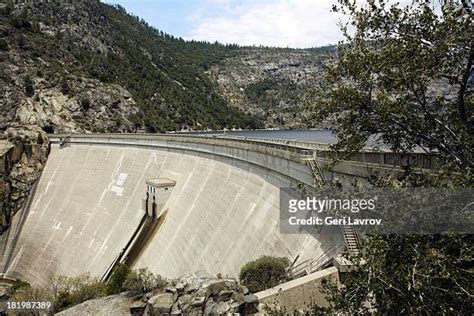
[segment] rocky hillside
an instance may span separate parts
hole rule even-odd
[[[241,48],[237,46],[184,41],[155,29],[139,18],[127,14],[123,7],[106,5],[97,0],[75,1],[52,0],[47,2],[10,0],[0,6],[0,63],[0,83],[3,87],[0,101],[1,123],[16,121],[22,124],[36,124],[48,131],[75,131],[118,132],[145,129],[151,132],[170,130],[201,129],[286,127],[295,125],[301,96],[320,74],[326,55],[319,51],[263,48]]]
[[[207,66],[222,58],[231,47],[183,41],[172,37],[148,26],[145,22],[129,15],[122,9],[109,6],[96,0],[69,2],[56,0],[47,2],[25,1],[12,1],[1,7],[0,31],[3,36],[0,45],[3,65],[0,79],[5,87],[2,92],[2,110],[9,121],[13,119],[23,124],[37,123],[49,131],[76,130],[105,132],[133,131],[144,127],[151,132],[169,130],[215,128],[248,128],[257,127],[256,120],[227,104],[204,71]]]
[[[47,137],[43,130],[37,127],[26,128],[22,127],[21,129],[9,128],[0,135],[0,234],[9,226],[12,216],[21,209],[26,202],[33,185],[38,178],[46,161],[49,152],[48,141]]]
[[[0,84],[1,88],[0,101],[0,127],[11,126],[38,126],[47,132],[77,132],[81,131],[102,132],[132,132],[142,125],[141,112],[129,92],[117,84],[101,81],[87,74],[79,62],[65,47],[50,35],[51,29],[43,24],[34,21],[34,15],[20,5],[9,7],[3,6],[0,17],[0,33],[2,37],[0,41]]]
[[[262,119],[267,127],[282,128],[301,127],[300,115],[305,92],[315,84],[322,74],[330,56],[334,53],[334,47],[329,47],[316,50],[304,50],[269,48],[241,48],[236,55],[227,58],[213,67],[210,73],[218,85],[220,91],[226,100],[232,105]]]

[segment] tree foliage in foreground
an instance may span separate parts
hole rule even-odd
[[[472,260],[473,256],[473,235],[451,236],[429,235],[378,235],[365,238],[364,254],[357,258],[352,258],[353,262],[359,265],[359,271],[352,273],[346,281],[342,289],[331,288],[328,290],[331,307],[327,312],[346,312],[350,314],[366,314],[373,310],[380,314],[428,315],[443,314],[457,314],[468,315],[472,311],[474,286],[472,274],[473,270]]]
[[[381,140],[395,151],[405,152],[418,148],[446,159],[452,170],[472,173],[473,162],[474,111],[471,72],[473,56],[473,19],[469,7],[445,6],[440,14],[427,2],[415,3],[406,7],[388,4],[386,0],[371,0],[365,5],[348,0],[339,0],[334,10],[349,16],[351,26],[342,27],[347,41],[339,46],[337,59],[328,69],[326,77],[308,100],[309,120],[314,123],[331,117],[335,122],[335,129],[339,139],[338,148],[353,151],[360,149],[371,135],[378,134]],[[348,31],[355,26],[355,34]]]
[[[50,310],[51,313],[60,311],[81,303],[88,300],[102,297],[106,295],[106,291],[107,285],[103,283],[97,278],[91,277],[87,274],[83,274],[76,277],[57,276],[49,278],[47,283],[42,286],[32,286],[25,282],[17,280],[15,290],[12,289],[12,301],[37,302],[52,302]],[[32,314],[36,315],[36,313],[28,312],[28,315]]]
[[[459,6],[445,6],[440,10],[433,10],[429,3],[413,3],[405,7],[390,4],[383,0],[368,0],[364,6],[348,0],[338,0],[335,10],[348,15],[349,21],[355,29],[354,35],[344,26],[346,42],[340,45],[337,57],[328,68],[327,75],[309,99],[308,108],[312,123],[332,118],[339,141],[336,148],[350,153],[361,149],[371,135],[377,134],[383,142],[398,152],[408,152],[416,148],[437,156],[447,162],[439,174],[444,174],[444,181],[415,181],[411,178],[397,179],[377,179],[376,184],[384,186],[432,186],[443,185],[472,187],[473,181],[474,110],[472,90],[473,27],[471,10],[464,0]],[[472,313],[474,288],[473,235],[381,235],[366,236],[361,258],[352,258],[359,266],[359,271],[350,274],[342,289],[332,288],[328,297],[332,305],[325,313],[361,314],[372,312],[383,314],[466,314]],[[315,307],[313,313],[321,313],[321,308]]]
[[[110,295],[117,294],[126,290],[124,285],[128,277],[131,272],[130,268],[124,264],[120,263],[115,266],[110,278],[107,283],[107,294]]]
[[[155,275],[147,269],[132,270],[124,264],[119,264],[115,269],[108,283],[104,283],[95,277],[92,277],[88,274],[83,274],[75,277],[55,276],[48,278],[46,283],[41,286],[33,286],[26,282],[20,280],[16,280],[11,289],[12,297],[12,301],[51,302],[50,313],[56,313],[86,301],[131,290],[132,295],[139,295],[165,286],[167,281],[159,275]]]

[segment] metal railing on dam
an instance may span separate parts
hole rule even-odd
[[[64,140],[79,143],[130,144],[128,145],[163,147],[204,151],[210,150],[208,146],[221,146],[258,152],[290,160],[304,164],[304,160],[309,156],[314,156],[321,159],[328,159],[332,160],[343,155],[331,149],[330,144],[296,140],[261,138],[255,138],[209,135],[211,136],[198,135],[155,134],[49,134],[52,143]],[[422,152],[404,153],[396,153],[383,149],[364,149],[342,160],[357,163],[377,165],[389,167],[404,167],[409,166],[413,168],[428,169],[437,169],[441,163],[440,159]]]

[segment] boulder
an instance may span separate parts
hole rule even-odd
[[[170,313],[174,303],[174,300],[173,293],[169,293],[165,292],[166,293],[162,293],[152,296],[148,301],[149,306],[150,304],[150,309],[151,315],[159,315],[168,314]]]
[[[195,297],[190,303],[191,306],[197,307],[202,306],[205,302],[205,297]]]
[[[177,283],[175,287],[177,291],[183,291],[185,287],[185,284],[181,283],[183,282],[178,282],[180,283]]]
[[[128,303],[126,312],[133,315],[143,315],[147,316],[162,315],[187,315],[191,316],[236,314],[251,311],[258,311],[250,304],[253,309],[249,309],[245,301],[244,292],[247,290],[234,279],[223,279],[193,275],[182,278],[168,281],[167,285],[162,289],[140,295],[141,300],[137,301],[135,300]],[[113,296],[102,298],[92,303],[99,308],[101,304],[108,304],[107,301],[114,300],[119,297],[121,304],[124,297],[122,294],[114,298]],[[91,304],[86,302],[79,305],[71,309],[69,315],[73,312],[82,311]]]
[[[132,304],[130,307],[130,314],[133,315],[143,315],[147,306],[147,304],[146,302],[138,301],[133,303]]]

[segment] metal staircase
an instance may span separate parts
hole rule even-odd
[[[346,252],[350,255],[356,255],[360,254],[360,242],[356,231],[353,226],[341,226],[344,241],[344,245],[335,246],[323,252],[319,257],[306,260],[297,265],[292,265],[287,272],[291,278],[297,278],[320,270],[329,266],[334,258],[344,252]],[[315,150],[304,155],[303,161],[310,167],[314,182],[314,187],[325,187],[331,185],[330,181],[325,177],[324,170],[321,165],[320,161],[317,157],[317,151]]]
[[[360,244],[359,239],[357,233],[353,227],[354,226],[346,226],[346,225],[341,227],[347,251],[350,255],[359,255],[360,253]]]
[[[318,151],[314,150],[312,155],[307,155],[304,159],[305,163],[310,167],[313,177],[314,185],[316,187],[322,187],[328,184],[329,183],[326,177],[325,176],[324,171],[317,156],[317,152]]]

